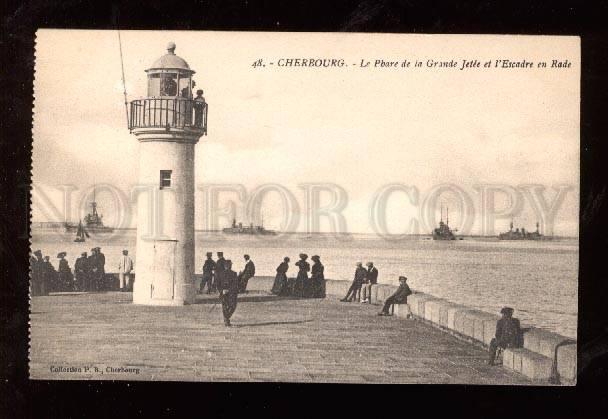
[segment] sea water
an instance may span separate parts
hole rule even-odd
[[[500,307],[509,306],[515,308],[515,316],[527,324],[542,328],[575,338],[577,326],[578,240],[530,241],[502,241],[480,238],[469,238],[453,241],[433,241],[427,237],[413,236],[400,240],[389,240],[373,235],[344,235],[292,233],[269,236],[228,235],[216,232],[196,232],[196,258],[197,272],[201,271],[206,252],[223,251],[225,258],[233,260],[233,270],[238,271],[244,267],[243,254],[248,253],[254,262],[257,276],[274,276],[276,268],[286,255],[291,259],[288,276],[296,276],[297,270],[294,265],[300,253],[320,256],[328,279],[352,280],[357,262],[373,261],[379,271],[378,282],[398,285],[398,276],[405,275],[413,289],[491,313],[499,313]],[[81,253],[99,245],[106,257],[106,272],[116,272],[122,249],[128,249],[137,270],[136,239],[134,230],[118,230],[113,233],[94,234],[84,243],[73,243],[73,235],[58,230],[32,231],[32,250],[41,249],[44,255],[49,255],[54,266],[58,266],[57,253],[66,251],[70,267]]]

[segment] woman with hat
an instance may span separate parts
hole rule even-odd
[[[271,292],[276,295],[289,295],[289,290],[287,285],[288,281],[286,274],[287,270],[288,272],[290,257],[285,257],[283,261],[276,269],[276,274],[273,286]]]
[[[300,260],[294,264],[299,267],[298,275],[295,282],[293,295],[297,297],[304,297],[305,288],[309,280],[308,275],[309,270],[310,272],[310,264],[306,260],[309,255],[302,253],[299,256]]]
[[[311,279],[312,287],[313,291],[311,296],[314,298],[325,298],[326,294],[325,286],[324,269],[324,265],[320,262],[320,258],[317,254],[311,257],[314,262],[311,269]]]
[[[62,252],[57,255],[59,259],[58,276],[58,280],[61,287],[61,291],[73,291],[73,276],[67,260],[64,258],[67,254],[66,252]]]

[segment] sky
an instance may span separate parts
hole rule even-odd
[[[196,72],[194,78],[209,104],[208,134],[196,146],[195,171],[197,184],[241,184],[248,192],[264,184],[279,184],[290,191],[303,209],[305,200],[300,184],[313,182],[338,184],[349,197],[343,212],[350,232],[369,233],[375,231],[368,212],[374,197],[383,186],[394,183],[415,186],[421,199],[412,205],[404,194],[391,196],[386,215],[391,232],[401,232],[436,185],[449,183],[467,192],[477,211],[471,233],[481,232],[481,197],[475,185],[488,184],[511,185],[544,184],[548,202],[556,195],[552,187],[563,184],[572,186],[556,215],[554,233],[562,235],[578,235],[579,165],[580,41],[576,37],[287,33],[155,31],[121,31],[126,87],[129,101],[146,96],[146,69],[163,54],[169,41],[177,45],[175,53],[186,60]],[[138,181],[138,141],[127,131],[117,31],[39,30],[37,36],[36,53],[33,170],[33,221],[56,220],[50,208],[63,206],[62,185],[74,185],[73,220],[84,214],[78,204],[92,184],[107,184],[127,195]],[[536,61],[569,60],[570,68],[453,69],[425,67],[428,60],[450,61],[503,59]],[[350,66],[341,68],[277,67],[278,58],[342,58]],[[271,228],[285,227],[278,199],[271,194],[264,205],[265,225]],[[97,198],[107,224],[118,225],[116,206],[110,194],[100,193]],[[423,61],[423,68],[375,68],[377,59],[388,61]],[[525,200],[522,211],[514,222],[531,229],[538,218]],[[197,228],[205,228],[204,195],[200,190],[196,193]],[[456,225],[462,217],[452,196],[445,196],[439,201],[452,207],[450,218]],[[500,193],[495,202],[498,211],[509,204]],[[495,224],[498,231],[506,228],[510,217],[506,216]],[[295,229],[303,232],[307,226],[301,213]],[[275,65],[251,66],[258,58]],[[237,218],[248,222],[237,204]],[[358,67],[361,60],[370,61],[370,67]],[[326,231],[330,224],[322,222],[319,229]]]

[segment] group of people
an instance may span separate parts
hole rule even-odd
[[[61,252],[56,256],[59,260],[57,269],[51,264],[49,255],[44,257],[41,250],[36,250],[30,260],[30,264],[33,296],[47,295],[51,292],[96,291],[101,291],[109,288],[106,282],[105,267],[106,259],[100,247],[93,247],[90,255],[84,252],[75,260],[73,272],[66,257],[68,252]],[[129,286],[133,263],[126,250],[124,250],[119,265],[120,289],[126,291]]]
[[[326,290],[324,272],[324,267],[320,260],[320,256],[314,255],[310,258],[313,262],[312,267],[308,261],[307,263],[308,255],[301,252],[299,259],[295,264],[298,268],[298,272],[294,281],[290,281],[287,276],[287,272],[289,268],[290,257],[285,257],[283,261],[276,269],[276,275],[271,292],[276,295],[283,296],[290,296],[302,298],[325,298]]]
[[[357,262],[353,281],[347,292],[346,296],[339,301],[343,302],[349,302],[358,301],[362,303],[366,303],[371,304],[372,287],[378,283],[378,270],[371,261],[366,263],[367,269],[364,268],[361,262]],[[403,276],[399,276],[399,288],[386,300],[382,310],[377,314],[381,316],[390,315],[390,308],[395,304],[404,304],[406,309],[410,309],[407,305],[407,297],[413,293],[407,283],[407,277]],[[410,312],[406,318],[412,317]]]
[[[207,252],[205,261],[202,269],[203,273],[199,291],[200,293],[204,293],[207,287],[207,294],[215,293],[221,291],[222,278],[224,274],[228,269],[228,262],[232,268],[232,261],[224,258],[223,251],[217,252],[218,259],[214,261],[212,252]],[[245,293],[247,288],[248,282],[251,278],[255,276],[255,265],[248,254],[243,255],[245,262],[245,266],[243,270],[237,274],[237,282],[236,287],[237,293]]]
[[[203,273],[199,292],[203,293],[207,287],[207,294],[215,293],[219,293],[219,297],[222,307],[222,312],[225,326],[231,327],[230,319],[237,307],[237,298],[239,293],[245,293],[247,288],[248,281],[255,275],[255,266],[249,255],[244,254],[245,266],[243,270],[237,274],[232,268],[232,260],[224,258],[223,252],[217,252],[218,259],[214,261],[212,252],[207,252],[205,261],[203,265]]]

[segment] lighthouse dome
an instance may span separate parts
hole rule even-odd
[[[167,46],[167,54],[164,55],[157,59],[147,71],[154,70],[169,69],[173,69],[184,70],[188,72],[195,73],[190,68],[188,64],[184,59],[180,57],[175,54],[176,45],[171,41]]]

